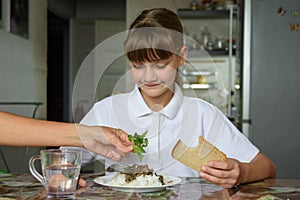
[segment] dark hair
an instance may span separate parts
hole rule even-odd
[[[167,59],[174,55],[179,54],[181,49],[183,45],[183,31],[181,23],[177,15],[173,12],[167,9],[163,8],[153,8],[155,9],[144,10],[134,21],[131,25],[124,45],[127,56],[130,61],[137,62],[154,61]]]

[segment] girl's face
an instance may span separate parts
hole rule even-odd
[[[131,70],[133,78],[135,82],[139,87],[144,98],[149,105],[149,101],[152,101],[152,103],[158,102],[164,106],[168,103],[173,95],[173,85],[175,81],[177,73],[177,69],[184,64],[184,57],[180,58],[174,55],[166,60],[162,60],[154,62],[142,62],[144,63],[131,62]]]

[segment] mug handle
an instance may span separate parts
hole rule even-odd
[[[44,180],[40,173],[36,170],[34,163],[37,159],[41,159],[41,156],[39,155],[36,155],[32,156],[29,160],[29,169],[32,175],[39,181],[44,185],[44,181],[42,180]]]

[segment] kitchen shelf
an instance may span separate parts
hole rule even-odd
[[[223,111],[226,115],[230,116],[233,111],[232,103],[237,99],[228,94],[227,92],[225,96],[218,96],[218,91],[239,91],[235,85],[237,76],[234,72],[238,66],[235,62],[240,38],[239,31],[240,25],[238,22],[241,20],[238,5],[232,4],[229,10],[193,10],[186,8],[177,9],[177,13],[180,19],[183,19],[186,34],[191,37],[196,41],[202,41],[205,45],[209,38],[203,37],[201,30],[205,30],[205,26],[210,26],[209,30],[214,30],[213,34],[210,34],[210,40],[213,44],[211,50],[209,50],[198,44],[195,45],[193,41],[186,40],[186,44],[188,48],[188,56],[186,65],[181,70],[183,76],[181,84],[182,89],[189,93],[190,90],[198,90],[197,94],[199,94],[203,99],[207,98],[207,91],[211,90],[214,91],[211,95],[215,95],[215,99],[213,103]],[[217,42],[221,42],[217,39],[213,39],[218,35],[220,35],[224,38],[223,44],[221,47]],[[224,84],[220,85],[218,81],[222,81]],[[224,25],[224,29],[219,28]],[[200,39],[198,34],[201,33]]]
[[[182,9],[178,9],[177,12],[178,16],[182,19],[189,18],[187,19],[198,18],[205,18],[209,19],[216,18],[228,18],[230,14],[230,11],[228,10],[200,10]]]
[[[213,56],[220,56],[227,55],[227,56],[229,55],[229,51],[227,50],[218,49],[212,50],[207,50],[205,49],[205,52],[206,51],[208,55]],[[204,50],[198,50],[192,49],[194,50],[189,50],[188,52],[188,56],[191,57],[199,57],[199,56],[201,57],[206,54],[202,52],[204,51]],[[235,55],[235,50],[233,50],[232,55]]]
[[[181,71],[184,76],[214,76],[218,73],[217,72],[203,71],[191,71],[183,70]]]
[[[227,50],[205,50],[207,51],[209,55],[213,56],[220,55],[229,55],[229,51]]]
[[[209,83],[207,84],[183,84],[182,87],[184,89],[201,89],[199,90],[203,89],[201,90],[209,89],[213,89],[217,88],[217,84],[215,83]]]

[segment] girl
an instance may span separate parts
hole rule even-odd
[[[131,25],[124,45],[126,53],[131,65],[132,77],[136,84],[135,89],[130,93],[115,95],[104,99],[96,104],[83,119],[81,123],[87,125],[94,125],[109,126],[122,129],[129,133],[140,133],[148,131],[147,136],[149,143],[145,155],[140,164],[147,164],[154,169],[157,173],[178,176],[200,176],[210,182],[226,188],[230,188],[238,184],[268,178],[275,178],[276,170],[274,164],[255,147],[216,107],[200,99],[183,96],[179,87],[175,82],[178,68],[185,63],[187,49],[184,45],[182,26],[176,14],[169,10],[161,8],[157,8],[143,11]],[[208,166],[203,167],[200,173],[184,165],[172,158],[171,154],[174,146],[179,139],[189,146],[196,146],[200,135],[225,153],[228,157],[226,161],[211,161]],[[85,150],[82,162],[87,163],[94,159],[103,159],[103,158]],[[124,159],[124,163],[130,164],[139,163],[137,156],[133,153],[128,159]],[[111,164],[111,160],[106,160],[107,165]]]

